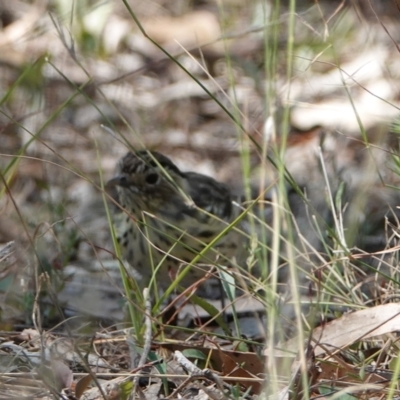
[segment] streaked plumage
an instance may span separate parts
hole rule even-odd
[[[134,153],[129,152],[118,163],[116,177],[107,184],[117,188],[119,202],[124,211],[119,210],[115,219],[116,228],[123,255],[142,277],[142,284],[147,285],[153,273],[152,264],[155,268],[165,255],[169,254],[157,273],[157,283],[162,287],[168,286],[180,267],[186,265],[228,225],[232,217],[232,207],[230,191],[226,186],[210,177],[193,172],[181,172],[170,159],[157,152],[138,151]],[[234,232],[230,232],[218,241],[217,245],[203,256],[201,263],[212,264],[220,252],[219,263],[227,265],[225,257],[230,258],[237,251],[237,239]],[[204,275],[204,269],[197,265],[192,267],[190,272],[180,284],[187,287]]]

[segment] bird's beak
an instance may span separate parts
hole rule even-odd
[[[129,182],[126,176],[127,175],[122,174],[117,176],[116,176],[110,180],[106,183],[106,188],[109,189],[114,188],[117,186],[123,187],[127,187],[129,186]]]

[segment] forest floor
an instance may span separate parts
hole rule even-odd
[[[320,397],[395,398],[398,369],[395,332],[400,329],[398,298],[398,254],[400,161],[399,157],[400,57],[399,5],[397,1],[297,1],[294,13],[289,2],[255,1],[251,3],[228,0],[222,2],[142,1],[128,2],[114,0],[80,3],[12,0],[0,2],[0,172],[0,398],[66,398],[65,389],[76,399],[128,399],[132,394],[140,398],[253,398],[270,395],[283,399]],[[213,300],[184,302],[177,309],[178,329],[158,317],[145,302],[139,312],[141,333],[127,317],[127,297],[111,238],[104,197],[104,182],[113,177],[117,162],[129,148],[157,150],[170,157],[181,170],[201,172],[227,184],[236,200],[249,193],[253,200],[264,192],[266,224],[276,228],[274,188],[282,177],[266,155],[280,155],[296,186],[287,186],[287,211],[294,218],[297,266],[307,269],[306,291],[282,301],[277,317],[265,311],[273,300],[247,292],[232,305]],[[296,325],[302,311],[296,304],[313,303],[317,296],[325,311]],[[314,223],[315,213],[332,226],[335,233]],[[341,277],[327,283],[326,277],[341,266]],[[274,320],[286,334],[276,343]],[[329,300],[321,301],[320,292],[332,290]],[[208,318],[225,307],[224,318]],[[286,252],[278,262],[290,264]],[[299,351],[308,337],[308,352]],[[282,237],[289,231],[282,221]],[[366,264],[375,273],[365,274]]]

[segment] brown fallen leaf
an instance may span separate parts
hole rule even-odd
[[[400,330],[400,304],[391,303],[350,313],[328,323],[322,327],[317,327],[312,334],[312,340],[315,345],[315,356],[320,356],[325,353],[347,347],[360,340],[386,334]],[[297,352],[299,347],[299,339],[296,337],[279,346],[289,351]],[[268,348],[264,353],[268,355]]]
[[[251,387],[253,392],[260,395],[263,386],[261,382],[250,382],[246,380],[242,380],[239,378],[254,378],[255,376],[249,372],[249,371],[246,367],[246,360],[243,364],[239,364],[228,352],[220,350],[219,355],[222,363],[221,366],[221,371],[224,376],[229,376],[238,377],[237,382],[243,386],[247,389]],[[263,368],[261,371],[259,371],[260,374],[264,372]],[[256,378],[260,378],[257,375]]]
[[[75,395],[77,399],[80,399],[84,392],[86,391],[90,384],[92,380],[93,379],[91,375],[88,374],[79,379],[75,386]]]

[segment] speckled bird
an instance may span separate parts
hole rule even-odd
[[[115,187],[118,194],[118,201],[121,206],[115,216],[115,227],[123,256],[141,276],[141,285],[148,285],[154,269],[161,261],[161,265],[156,274],[157,284],[162,288],[168,287],[177,274],[189,263],[214,239],[226,228],[233,218],[231,195],[227,186],[208,176],[194,172],[183,172],[167,157],[157,152],[138,151],[127,153],[118,163],[115,177],[108,183],[108,187]],[[180,283],[185,288],[203,276],[207,265],[213,265],[217,259],[219,264],[226,265],[238,249],[239,242],[237,233],[230,230],[190,268],[189,272]]]

